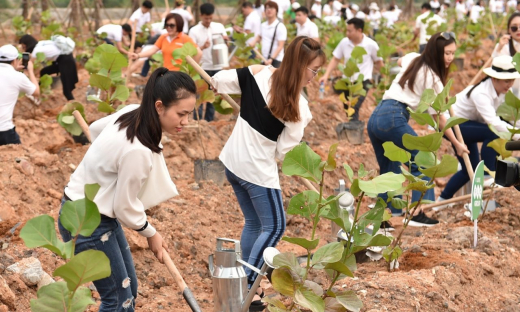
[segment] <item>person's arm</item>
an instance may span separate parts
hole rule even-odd
[[[129,56],[132,60],[135,60],[139,58],[147,58],[158,52],[161,49],[155,45],[148,48],[144,51],[139,53],[130,53]]]
[[[340,62],[340,59],[333,57],[330,62],[324,75],[319,79],[319,83],[326,83],[332,71],[337,67]]]
[[[271,54],[271,58],[272,60],[276,59],[279,54],[284,48],[285,40],[279,40],[278,43],[277,49]]]
[[[458,141],[451,127],[450,129],[449,129],[445,131],[445,135],[451,143],[452,143],[456,150],[457,155],[461,157],[465,153],[469,154],[470,153],[466,145]],[[439,114],[439,127],[441,130],[445,127],[447,120],[445,116],[446,115],[441,114],[440,116]],[[432,118],[437,121],[437,115],[433,113]]]
[[[116,47],[119,52],[123,54],[128,55],[129,52],[123,48],[122,43],[121,41],[116,41],[115,44]]]
[[[199,63],[201,59],[203,54],[202,50],[198,47],[197,48],[197,55],[196,55],[192,58],[198,63]]]
[[[374,63],[374,68],[376,72],[379,72],[380,70],[384,65],[383,60],[381,59],[375,62]]]
[[[222,70],[218,72],[218,73],[211,77],[211,84],[213,88],[216,93],[235,94],[240,94],[242,93],[239,82],[237,70],[249,70],[249,68],[245,67],[247,68],[238,69]]]
[[[37,96],[36,97],[40,95],[40,90],[38,81],[34,73],[34,67],[32,61],[29,61],[28,64],[27,68],[25,71],[30,81],[35,87],[34,91],[30,94],[27,95]]]
[[[512,128],[512,125],[502,120],[496,115],[496,111],[492,105],[493,101],[491,97],[487,95],[480,92],[474,92],[478,90],[474,90],[470,96],[470,98],[474,103],[476,109],[478,113],[482,118],[486,124],[491,125],[495,127],[497,131],[502,132],[509,132],[508,129]]]
[[[252,47],[255,47],[257,43],[261,40],[261,36],[259,35],[258,35],[254,37],[251,41],[249,45]]]
[[[300,121],[296,122],[284,122],[285,127],[279,137],[276,148],[276,156],[279,160],[283,160],[287,152],[288,152],[300,143],[302,138],[303,138],[305,127],[309,124],[312,119],[312,115],[309,108],[307,104],[300,103]]]

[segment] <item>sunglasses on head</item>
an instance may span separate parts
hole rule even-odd
[[[172,29],[176,27],[176,25],[174,24],[165,24],[165,28],[172,28]]]
[[[510,29],[512,32],[517,32],[519,29],[519,27],[517,26],[511,26]]]
[[[452,32],[442,32],[441,31],[440,36],[446,40],[450,40],[448,39],[453,38],[455,41],[456,39],[456,37],[454,33]]]

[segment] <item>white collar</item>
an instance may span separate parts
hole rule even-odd
[[[15,70],[13,66],[10,64],[0,63],[0,68],[7,70],[13,70],[13,71]]]

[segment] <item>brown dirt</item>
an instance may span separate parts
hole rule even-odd
[[[518,262],[520,245],[520,194],[515,190],[507,190],[495,196],[502,208],[490,213],[479,223],[481,243],[477,249],[471,248],[471,224],[463,215],[464,209],[460,205],[436,214],[442,222],[438,227],[427,229],[409,228],[403,237],[404,251],[398,271],[388,274],[384,261],[360,263],[354,279],[348,278],[337,282],[335,287],[355,290],[364,302],[364,311],[520,311],[520,266]],[[45,249],[27,249],[18,235],[24,223],[32,217],[46,213],[56,218],[63,189],[75,167],[79,164],[88,147],[74,144],[71,138],[56,122],[57,113],[65,102],[60,90],[55,90],[53,95],[36,108],[25,98],[21,98],[15,110],[15,123],[24,145],[0,147],[0,209],[11,213],[10,220],[0,222],[0,240],[5,248],[0,251],[0,260],[7,254],[15,261],[31,256],[39,258],[45,271],[51,274],[63,261]],[[239,238],[244,221],[230,185],[220,187],[211,182],[195,182],[193,175],[193,161],[203,155],[194,124],[175,136],[166,135],[171,140],[164,144],[164,154],[171,175],[179,190],[180,195],[148,211],[149,219],[168,242],[172,258],[204,311],[212,311],[212,289],[207,257],[214,250],[216,237]],[[173,279],[147,248],[146,240],[131,231],[126,231],[134,258],[139,281],[139,296],[137,300],[137,311],[190,311]],[[318,87],[314,82],[309,88],[313,120],[306,130],[304,138],[317,153],[324,157],[330,145],[336,142],[335,125],[346,120],[336,96],[330,95],[322,100],[315,99]],[[368,169],[378,169],[370,142],[365,130],[365,143],[356,147],[343,140],[337,150],[338,168],[327,179],[325,194],[331,195],[339,178],[345,178],[341,163],[348,163],[356,170],[362,161]],[[212,123],[201,122],[203,140],[210,160],[217,157],[234,125],[231,116],[220,116]],[[0,263],[0,272],[16,295],[16,311],[29,311],[30,298],[36,298],[36,290],[4,272],[6,263]],[[288,216],[287,236],[310,236],[309,222],[297,216]],[[296,179],[280,175],[285,202],[304,189]],[[455,93],[467,83],[478,70],[467,68],[465,72],[455,73]],[[78,101],[84,102],[89,75],[81,68],[79,86],[73,93]],[[367,120],[375,104],[373,97],[369,95],[361,111],[362,119]],[[89,123],[102,117],[94,105],[86,104]],[[329,222],[323,221],[318,228],[319,237],[328,238],[331,231]],[[281,251],[292,251],[303,255],[302,250],[282,241],[278,247]],[[11,235],[9,230],[19,222],[23,223]],[[445,141],[442,152],[452,152]],[[325,283],[325,277],[317,276],[314,281]],[[401,225],[401,218],[393,218],[393,224]],[[365,199],[362,206],[364,210],[371,200]],[[418,132],[425,132],[426,128],[416,127]],[[274,291],[268,287],[267,293],[274,296]],[[131,86],[142,81],[132,80]],[[130,103],[137,102],[133,94]],[[95,306],[88,311],[98,311]]]

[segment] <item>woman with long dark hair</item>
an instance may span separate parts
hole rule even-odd
[[[513,57],[520,49],[520,12],[514,12],[509,18],[507,24],[507,33],[502,36],[496,46],[492,54],[492,58],[503,55],[507,55]],[[520,96],[520,79],[516,79],[512,87],[512,91],[517,97]]]
[[[413,129],[408,123],[410,115],[408,109],[416,110],[419,104],[422,93],[427,89],[433,89],[435,94],[441,93],[447,81],[448,69],[453,59],[456,48],[456,41],[453,33],[443,32],[434,35],[430,38],[422,54],[412,53],[406,55],[399,60],[401,70],[383,96],[383,99],[372,113],[367,126],[368,133],[382,174],[389,172],[400,173],[401,163],[388,160],[384,154],[383,143],[390,141],[401,148],[406,149],[401,141],[404,134],[417,135]],[[432,226],[439,222],[430,218],[421,211],[413,217],[408,224],[412,226]],[[468,152],[467,148],[456,139],[451,129],[448,129],[445,134],[455,147],[458,155]],[[426,192],[424,199],[435,201],[433,188]],[[415,177],[421,174],[416,165],[412,164],[410,171]],[[388,203],[393,216],[400,216],[403,212],[393,207]],[[412,195],[412,202],[420,200],[420,192],[414,191]],[[440,127],[444,127],[446,119],[443,115],[439,115]],[[417,150],[408,150],[414,159],[418,152]],[[431,115],[437,120],[436,111],[428,110]],[[386,194],[379,195],[386,200]],[[389,228],[389,224],[384,225]]]
[[[184,73],[170,71],[162,66],[152,74],[145,88],[141,105],[129,105],[114,114],[94,122],[90,127],[93,142],[65,188],[62,206],[66,201],[84,199],[84,185],[94,183],[100,184],[100,188],[94,200],[101,215],[101,223],[90,237],[78,236],[75,253],[91,249],[103,251],[110,260],[111,276],[94,282],[102,300],[99,312],[123,312],[134,311],[137,294],[137,279],[133,260],[121,224],[133,230],[148,239],[148,245],[159,261],[163,263],[163,248],[167,249],[167,244],[153,226],[147,221],[146,210],[178,194],[175,186],[170,177],[162,152],[161,138],[163,132],[174,134],[182,130],[194,108],[196,100],[196,86],[190,76]],[[65,229],[59,220],[58,227],[65,242],[72,239],[70,232]]]
[[[303,87],[313,79],[327,59],[318,42],[310,38],[301,36],[294,39],[287,49],[285,60],[277,70],[271,66],[253,65],[247,68],[220,71],[211,79],[218,92],[233,94],[242,94],[240,114],[232,133],[219,156],[226,168],[226,175],[233,188],[245,219],[245,223],[241,237],[242,254],[243,260],[260,269],[263,263],[263,251],[268,247],[274,247],[282,237],[286,224],[276,158],[283,160],[286,153],[299,144],[303,136],[305,128],[312,118],[308,102],[301,94]],[[253,283],[257,273],[246,267],[249,288]],[[261,309],[265,308],[259,300],[254,300],[251,309]]]
[[[514,67],[512,57],[508,55],[502,55],[493,59],[492,66],[483,70],[487,76],[475,85],[469,86],[456,96],[457,100],[453,107],[455,115],[469,120],[463,123],[459,126],[465,143],[470,151],[470,160],[474,170],[482,158],[488,170],[495,171],[497,153],[487,144],[499,137],[488,127],[492,124],[498,131],[505,132],[514,127],[508,123],[500,119],[496,114],[497,109],[505,100],[505,95],[520,76]],[[452,198],[457,191],[469,181],[469,178],[465,164],[461,157],[457,156],[461,165],[462,169],[452,176],[437,201],[441,201]],[[519,140],[520,134],[515,134],[512,139]],[[479,154],[478,143],[482,143]]]

